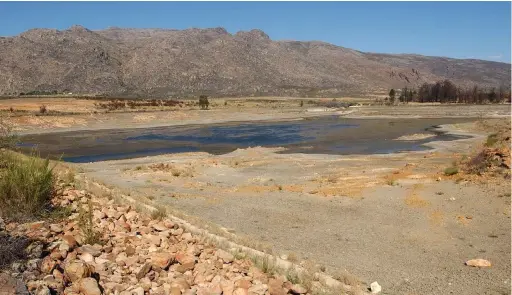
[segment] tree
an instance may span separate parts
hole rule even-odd
[[[488,98],[489,102],[493,103],[496,102],[497,98],[497,95],[494,88],[492,88],[490,92],[488,94]]]
[[[395,99],[395,95],[396,93],[394,89],[391,89],[389,93],[389,99],[391,104],[394,104]]]
[[[199,104],[200,108],[204,110],[207,109],[208,109],[209,104],[208,97],[205,95],[201,95],[199,98]]]

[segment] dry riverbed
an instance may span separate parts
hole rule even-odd
[[[510,283],[510,188],[507,180],[478,183],[461,180],[456,176],[446,176],[442,173],[459,156],[470,152],[484,140],[486,133],[477,133],[474,138],[450,142],[437,142],[432,144],[439,149],[434,151],[382,155],[354,155],[350,156],[291,154],[278,154],[281,149],[259,148],[244,149],[223,155],[212,155],[205,153],[188,153],[84,164],[80,166],[88,176],[124,190],[144,201],[167,206],[184,213],[198,224],[211,222],[242,237],[246,243],[268,248],[279,255],[297,256],[303,259],[311,259],[326,266],[331,274],[347,271],[368,283],[377,280],[389,294],[437,294],[449,292],[467,294],[507,294]],[[483,257],[493,262],[493,268],[482,270],[464,266],[465,260]],[[477,130],[474,122],[451,126],[460,132]]]
[[[228,236],[235,234],[240,242],[298,260],[309,259],[325,266],[328,272],[345,278],[355,276],[367,284],[378,280],[386,294],[510,294],[510,188],[508,179],[466,178],[462,175],[445,176],[443,171],[464,154],[470,154],[480,148],[496,124],[506,125],[510,119],[510,106],[406,106],[400,107],[370,106],[324,111],[312,108],[287,105],[280,107],[224,107],[203,112],[198,110],[131,113],[74,115],[69,117],[86,120],[81,123],[47,129],[44,125],[15,123],[24,133],[156,126],[163,125],[209,124],[215,122],[302,118],[315,115],[336,114],[353,118],[432,118],[447,117],[470,118],[504,118],[488,120],[488,126],[472,122],[445,126],[446,130],[458,134],[473,135],[470,139],[429,143],[436,150],[380,155],[283,154],[281,148],[256,148],[242,149],[226,154],[191,153],[171,154],[124,160],[77,164],[77,169],[87,177],[123,191],[139,201],[159,206],[168,206],[177,214],[191,222]],[[464,265],[465,260],[483,258],[493,262],[490,268],[475,268]],[[402,140],[417,139],[425,134],[404,134]],[[182,113],[183,117],[171,117]]]

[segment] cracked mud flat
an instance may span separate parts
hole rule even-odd
[[[90,177],[129,191],[131,195],[146,198],[158,204],[168,205],[185,213],[227,228],[231,232],[272,246],[274,253],[299,255],[325,265],[330,272],[346,270],[368,283],[377,280],[388,294],[509,294],[510,254],[510,188],[507,181],[490,184],[456,183],[456,177],[445,177],[441,172],[452,163],[454,154],[467,152],[484,137],[478,137],[456,141],[431,143],[439,150],[385,155],[348,155],[280,154],[281,148],[252,148],[239,150],[223,155],[213,155],[205,153],[187,153],[114,161],[99,162],[81,165]],[[478,269],[465,266],[464,261],[477,257],[490,260],[494,265],[489,269]],[[473,123],[457,124],[459,131]]]

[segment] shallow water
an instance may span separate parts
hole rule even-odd
[[[310,119],[278,122],[241,122],[226,124],[174,126],[140,129],[122,129],[68,132],[32,135],[28,135],[21,138],[20,148],[26,152],[36,147],[43,157],[61,158],[65,161],[81,163],[139,157],[170,153],[201,151],[217,154],[227,153],[237,149],[258,146],[287,148],[286,153],[299,152],[303,153],[356,154],[389,153],[405,151],[413,151],[429,149],[422,144],[435,140],[454,140],[462,137],[443,134],[435,130],[434,126],[469,121],[464,119],[348,119],[335,116]],[[416,133],[437,134],[434,138],[412,141],[401,141],[393,140],[401,136]]]

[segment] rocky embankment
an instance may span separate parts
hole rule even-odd
[[[217,248],[200,236],[189,233],[177,224],[166,218],[155,219],[140,213],[130,206],[117,204],[112,200],[91,195],[85,191],[67,186],[60,189],[59,197],[53,200],[54,204],[67,208],[69,216],[59,220],[49,219],[28,223],[16,223],[0,224],[0,235],[4,239],[28,238],[25,250],[17,249],[26,252],[24,259],[11,262],[0,275],[0,294],[49,294],[86,295],[109,294],[136,295],[153,294],[192,295],[196,294],[257,295],[314,294],[309,289],[314,289],[285,275],[273,272],[268,265],[263,268],[257,268],[252,260]]]

